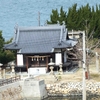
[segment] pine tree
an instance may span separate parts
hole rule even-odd
[[[66,22],[67,18],[66,13],[63,9],[63,7],[61,7],[59,16],[59,20],[58,20],[61,25],[64,23],[62,22]]]
[[[47,24],[57,24],[57,23],[59,19],[59,14],[57,8],[56,10],[52,10],[52,14],[50,16],[50,21],[47,20]]]
[[[57,24],[58,20],[60,24],[62,24],[64,20],[66,26],[68,29],[69,30],[73,30],[71,29],[75,30],[79,30],[83,31],[84,30],[86,31],[86,35],[89,36],[90,36],[92,32],[94,38],[98,38],[98,35],[100,38],[100,33],[99,35],[100,29],[99,31],[100,27],[100,16],[99,18],[100,14],[100,5],[98,6],[97,4],[95,10],[94,7],[90,7],[89,4],[88,4],[84,6],[79,7],[81,8],[77,8],[77,4],[74,4],[73,6],[69,8],[67,14],[63,9],[63,7],[61,7],[59,14],[57,8],[56,10],[52,10],[52,14],[50,16],[50,21],[47,21],[48,24]]]
[[[67,26],[70,31],[72,29],[77,30],[77,24],[76,26],[78,17],[77,8],[77,4],[74,4],[72,8],[69,8],[67,16]]]

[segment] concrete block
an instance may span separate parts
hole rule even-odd
[[[22,84],[23,88],[22,86],[24,95],[26,98],[31,98],[29,97],[33,98],[42,99],[47,97],[48,96],[47,93],[45,84],[44,80],[35,80],[32,78],[27,78],[26,80],[25,78],[23,85]]]

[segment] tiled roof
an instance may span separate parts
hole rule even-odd
[[[27,26],[26,29],[24,26],[23,28],[21,27],[18,28],[16,32],[17,32],[15,36],[15,41],[14,39],[13,43],[6,45],[5,44],[5,49],[20,49],[21,51],[21,53],[48,53],[52,52],[52,49],[55,48],[64,48],[73,46],[70,44],[72,43],[67,42],[66,38],[67,32],[64,25],[62,26],[54,26],[50,25],[52,26],[47,26],[31,27],[28,28]]]

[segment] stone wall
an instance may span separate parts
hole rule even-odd
[[[15,82],[15,83],[8,84],[0,87],[0,100],[22,100],[23,96],[22,98],[22,87],[19,82]]]
[[[82,89],[83,91],[82,86],[82,82],[68,82],[66,83],[62,83],[48,84],[46,86],[47,91],[49,96],[70,96],[75,95],[73,96],[77,95],[75,96],[79,95],[82,95]],[[86,84],[86,92],[87,96],[90,95],[100,95],[100,82],[96,83],[91,82],[87,83]]]
[[[46,86],[47,94],[45,90],[45,85],[43,85],[44,83],[43,81],[37,82],[36,82],[32,80],[27,79],[25,82],[25,80],[23,81],[16,82],[2,86],[1,88],[0,86],[0,100],[20,100],[27,99],[27,97],[34,96],[34,98],[37,94],[38,93],[39,93],[38,96],[40,95],[41,98],[42,96],[42,100],[45,95],[46,97],[48,92],[48,96],[78,96],[80,95],[81,97],[82,93],[82,82],[71,82],[63,83],[47,84]],[[92,95],[97,95],[97,96],[99,95],[100,97],[100,82],[95,83],[91,82],[87,82],[89,83],[86,83],[86,91],[87,96]],[[39,90],[41,91],[38,91]]]

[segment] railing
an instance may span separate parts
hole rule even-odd
[[[6,79],[0,80],[0,86],[1,86],[11,83],[15,82],[21,79],[20,75],[18,76],[12,77],[8,79]]]

